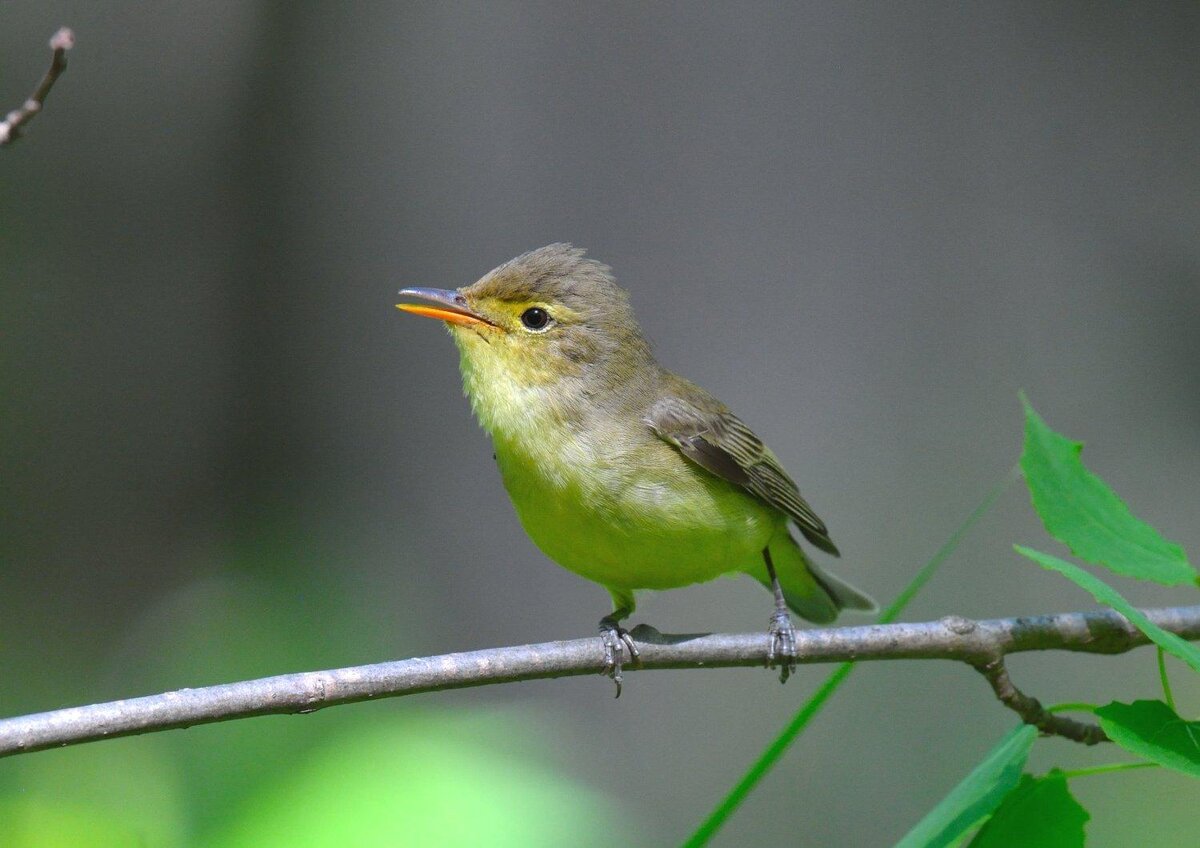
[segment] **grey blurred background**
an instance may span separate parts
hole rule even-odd
[[[0,712],[8,714],[271,673],[590,634],[609,601],[604,591],[552,565],[522,534],[460,388],[455,348],[434,323],[403,318],[392,306],[401,285],[463,286],[513,255],[555,240],[573,241],[616,269],[662,362],[718,394],[773,445],[844,551],[837,573],[889,600],[1019,456],[1021,387],[1054,427],[1089,444],[1084,458],[1142,515],[1198,556],[1197,487],[1200,469],[1200,9],[1193,4],[142,3],[42,1],[0,5],[0,108],[17,106],[46,66],[46,38],[62,23],[78,33],[69,69],[24,139],[0,153],[0,387]],[[825,674],[814,666],[783,688],[760,670],[632,674],[619,702],[601,677],[495,687],[339,711],[514,710],[540,741],[529,755],[612,802],[611,839],[640,845],[678,842],[698,823]],[[899,838],[1014,721],[969,669],[917,662],[862,667],[723,833],[719,844],[881,845]],[[1011,554],[1013,541],[1053,549],[1019,486],[1012,488],[906,616],[998,616],[1089,608],[1090,597]],[[1077,781],[1094,845],[1190,844],[1186,778],[1146,773]],[[1117,658],[1023,657],[1012,663],[1017,683],[1047,702],[1155,696],[1152,653]],[[721,582],[642,598],[637,618],[669,632],[765,628],[770,598],[749,580]],[[1114,759],[1051,740],[1035,748],[1035,768]],[[236,763],[235,731],[214,725],[185,735]],[[1191,602],[1176,593],[1118,583],[1139,603]],[[324,715],[255,721],[319,734]],[[1181,704],[1200,711],[1200,687],[1179,675]],[[1179,800],[1153,813],[1131,790]]]

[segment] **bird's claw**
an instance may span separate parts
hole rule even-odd
[[[615,697],[619,698],[622,691],[622,654],[627,650],[631,661],[639,659],[640,653],[630,634],[614,620],[606,618],[601,621],[599,628],[604,647],[604,664],[602,672],[612,678],[616,687]]]
[[[797,653],[794,630],[790,616],[786,610],[777,610],[772,614],[768,629],[768,637],[767,668],[780,667],[780,682],[784,684],[795,670]]]

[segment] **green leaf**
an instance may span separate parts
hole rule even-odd
[[[1099,708],[1096,713],[1105,732],[1114,742],[1127,750],[1167,767],[1200,777],[1200,722],[1183,720],[1165,702],[1154,700],[1139,700],[1129,704],[1113,702]]]
[[[1015,544],[1014,549],[1019,553],[1033,560],[1043,567],[1061,573],[1086,590],[1099,602],[1108,606],[1120,613],[1165,651],[1181,659],[1195,670],[1200,673],[1200,649],[1176,635],[1162,629],[1148,619],[1113,588],[1080,567],[1048,554]]]
[[[965,778],[906,835],[897,844],[896,848],[939,848],[956,844],[974,827],[991,814],[1018,782],[1037,732],[1031,725],[1020,725],[1004,737],[1001,741],[969,775]]]
[[[970,843],[970,848],[1011,848],[1016,845],[1025,848],[1082,848],[1085,843],[1084,826],[1091,816],[1069,792],[1065,776],[1059,770],[1054,770],[1044,777],[1036,778],[1029,775],[1023,775],[1018,786],[1007,797]]]
[[[801,735],[855,668],[855,663],[847,662],[838,666],[814,692],[707,817],[683,844],[684,848],[699,848],[709,843],[725,823],[776,764],[796,739]],[[990,509],[999,497],[1016,479],[1019,469],[1015,466],[988,493],[945,543],[933,555],[877,618],[877,623],[888,623],[896,620],[913,599],[957,548],[969,531]]]
[[[1087,469],[1080,460],[1083,444],[1070,440],[1048,427],[1022,394],[1025,411],[1025,442],[1020,464],[1031,494],[1033,504],[1048,532],[1083,560],[1105,566],[1120,574],[1167,585],[1195,584],[1200,581],[1181,546],[1165,539],[1151,526],[1136,518],[1106,483]]]

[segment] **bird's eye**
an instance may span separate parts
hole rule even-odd
[[[522,324],[527,328],[531,330],[543,330],[551,323],[551,318],[549,314],[545,309],[538,307],[530,307],[523,312],[520,317]]]

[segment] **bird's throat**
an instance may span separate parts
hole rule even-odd
[[[497,343],[490,344],[467,331],[455,331],[454,336],[460,351],[460,365],[465,393],[481,426],[494,437],[523,446],[550,437],[555,430],[568,429],[581,415],[581,397],[573,386],[578,380],[558,373],[544,361],[497,349]]]

